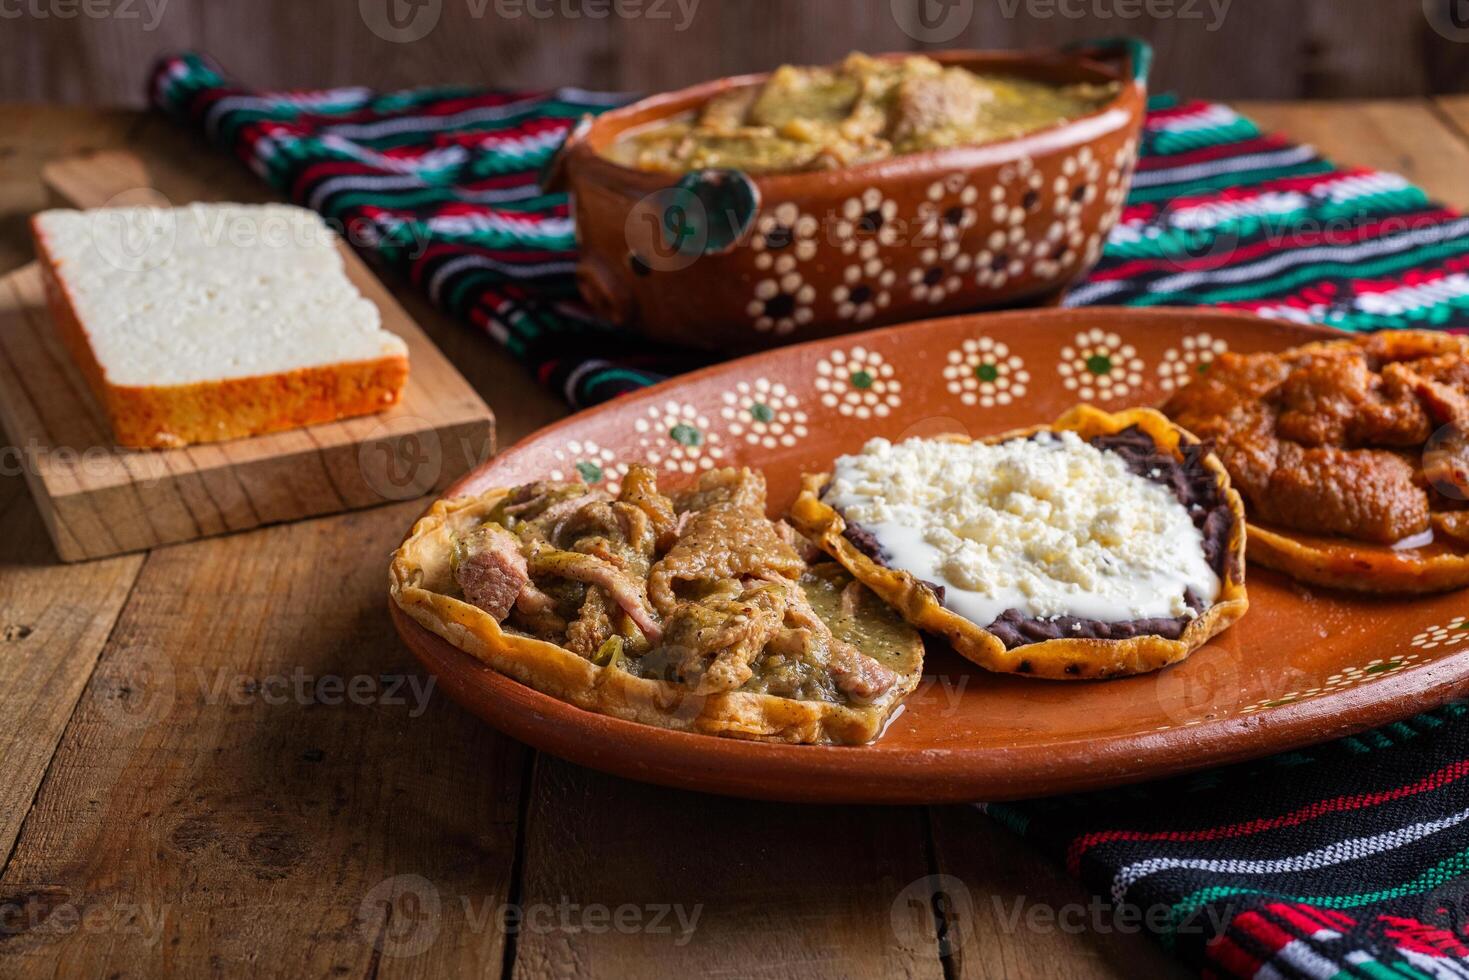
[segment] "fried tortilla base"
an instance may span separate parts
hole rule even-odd
[[[943,607],[932,590],[909,573],[878,564],[847,540],[842,516],[819,498],[831,474],[807,475],[790,515],[793,524],[920,630],[945,636],[957,652],[987,670],[1060,680],[1096,679],[1146,673],[1179,661],[1241,617],[1248,607],[1245,585],[1245,519],[1241,498],[1232,488],[1223,465],[1213,454],[1205,455],[1204,464],[1215,475],[1234,520],[1227,546],[1219,598],[1187,626],[1177,640],[1150,634],[1121,639],[1067,638],[1041,641],[1009,649],[990,631]],[[1074,430],[1084,439],[1113,434],[1134,425],[1149,435],[1160,449],[1181,456],[1179,446],[1199,443],[1195,437],[1152,409],[1133,409],[1111,414],[1082,404],[1062,415],[1053,425],[1016,430],[980,440],[992,444],[1030,436],[1041,431]],[[957,441],[970,442],[966,437],[952,436]]]
[[[584,709],[633,722],[684,731],[769,742],[855,744],[866,743],[880,734],[887,719],[920,681],[924,645],[916,632],[896,684],[873,704],[860,706],[801,700],[740,691],[701,696],[680,685],[634,676],[616,668],[597,666],[561,646],[507,630],[484,611],[453,596],[457,589],[450,562],[453,538],[483,522],[509,489],[495,489],[478,496],[439,501],[419,520],[394,556],[389,569],[389,591],[394,602],[420,625],[499,672],[548,695]]]
[[[1251,562],[1285,573],[1300,582],[1363,593],[1394,594],[1421,594],[1448,591],[1469,586],[1469,554],[1447,553],[1420,555],[1413,549],[1395,550],[1391,547],[1343,538],[1325,541],[1278,528],[1250,524],[1248,531],[1248,557]]]

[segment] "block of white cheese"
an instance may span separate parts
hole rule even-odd
[[[398,401],[408,373],[407,348],[401,338],[383,328],[379,311],[347,277],[337,235],[312,211],[283,205],[198,204],[177,208],[129,208],[43,211],[31,222],[56,328],[105,409],[119,445],[157,448],[252,435],[384,410]]]

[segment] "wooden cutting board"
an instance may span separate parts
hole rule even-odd
[[[417,497],[440,489],[493,454],[494,422],[489,408],[353,251],[342,245],[348,276],[381,311],[384,325],[409,345],[410,375],[401,403],[386,413],[263,436],[171,450],[141,451],[114,447],[104,415],[52,329],[35,263],[0,279],[0,420],[10,440],[0,451],[0,468],[23,471],[61,559],[90,559],[269,524]],[[43,179],[65,204],[78,207],[161,202],[148,188],[146,167],[131,154],[110,152],[56,162],[43,170]]]

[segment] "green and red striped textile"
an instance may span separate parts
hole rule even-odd
[[[1121,221],[1110,237],[1102,260],[1086,281],[1068,295],[1066,304],[1209,305],[1352,330],[1412,327],[1463,327],[1469,321],[1469,220],[1435,203],[1399,175],[1331,164],[1308,147],[1266,134],[1224,105],[1156,99],[1147,119],[1139,164]]]
[[[1256,977],[1469,978],[1469,707],[1457,703],[1369,733],[1248,763],[1135,787],[981,808],[1066,866],[1099,900],[1086,910],[1070,910],[1070,920],[1090,930],[1147,930],[1205,976]],[[1010,910],[1024,929],[1024,903]],[[1064,926],[1066,913],[1058,910],[1053,929]]]
[[[532,93],[443,88],[383,93],[362,88],[258,93],[238,87],[201,55],[162,60],[150,78],[150,100],[233,153],[289,199],[321,212],[367,254],[410,278],[442,309],[488,333],[576,407],[592,404],[701,364],[708,355],[656,346],[595,321],[575,293],[573,226],[564,196],[540,193],[537,174],[576,118],[619,104],[626,97],[571,89]],[[1221,104],[1154,99],[1129,202],[1096,270],[1067,300],[1079,304],[1209,304],[1357,330],[1418,325],[1469,326],[1469,220],[1437,205],[1398,175],[1335,166],[1306,147],[1269,135]]]
[[[1469,978],[1469,709],[1455,705],[1371,733],[1241,766],[1105,793],[985,807],[988,813],[1065,862],[1099,897],[1085,910],[1052,909],[1048,928],[1146,929],[1207,975],[1245,977]],[[151,101],[234,154],[288,198],[321,212],[366,254],[409,278],[440,307],[490,334],[575,406],[598,402],[699,364],[700,356],[652,346],[596,322],[575,296],[573,227],[563,197],[539,192],[536,174],[575,118],[622,102],[621,97],[569,89],[531,94],[451,88],[385,93],[358,88],[305,92],[253,92],[234,85],[206,58],[188,55],[162,60],[149,81]],[[1262,132],[1222,104],[1154,100],[1129,203],[1097,269],[1068,299],[1077,304],[1210,304],[1353,330],[1414,326],[1469,327],[1469,220],[1441,207],[1397,175],[1335,166],[1305,147]]]

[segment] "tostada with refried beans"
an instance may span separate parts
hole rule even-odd
[[[1247,607],[1244,577],[1245,522],[1243,508],[1222,463],[1193,436],[1150,408],[1111,413],[1080,405],[1052,424],[976,440],[958,437],[869,442],[860,452],[838,458],[830,473],[808,475],[790,516],[795,526],[921,630],[946,636],[957,652],[989,670],[1058,679],[1104,678],[1149,672],[1182,659],[1243,615]]]

